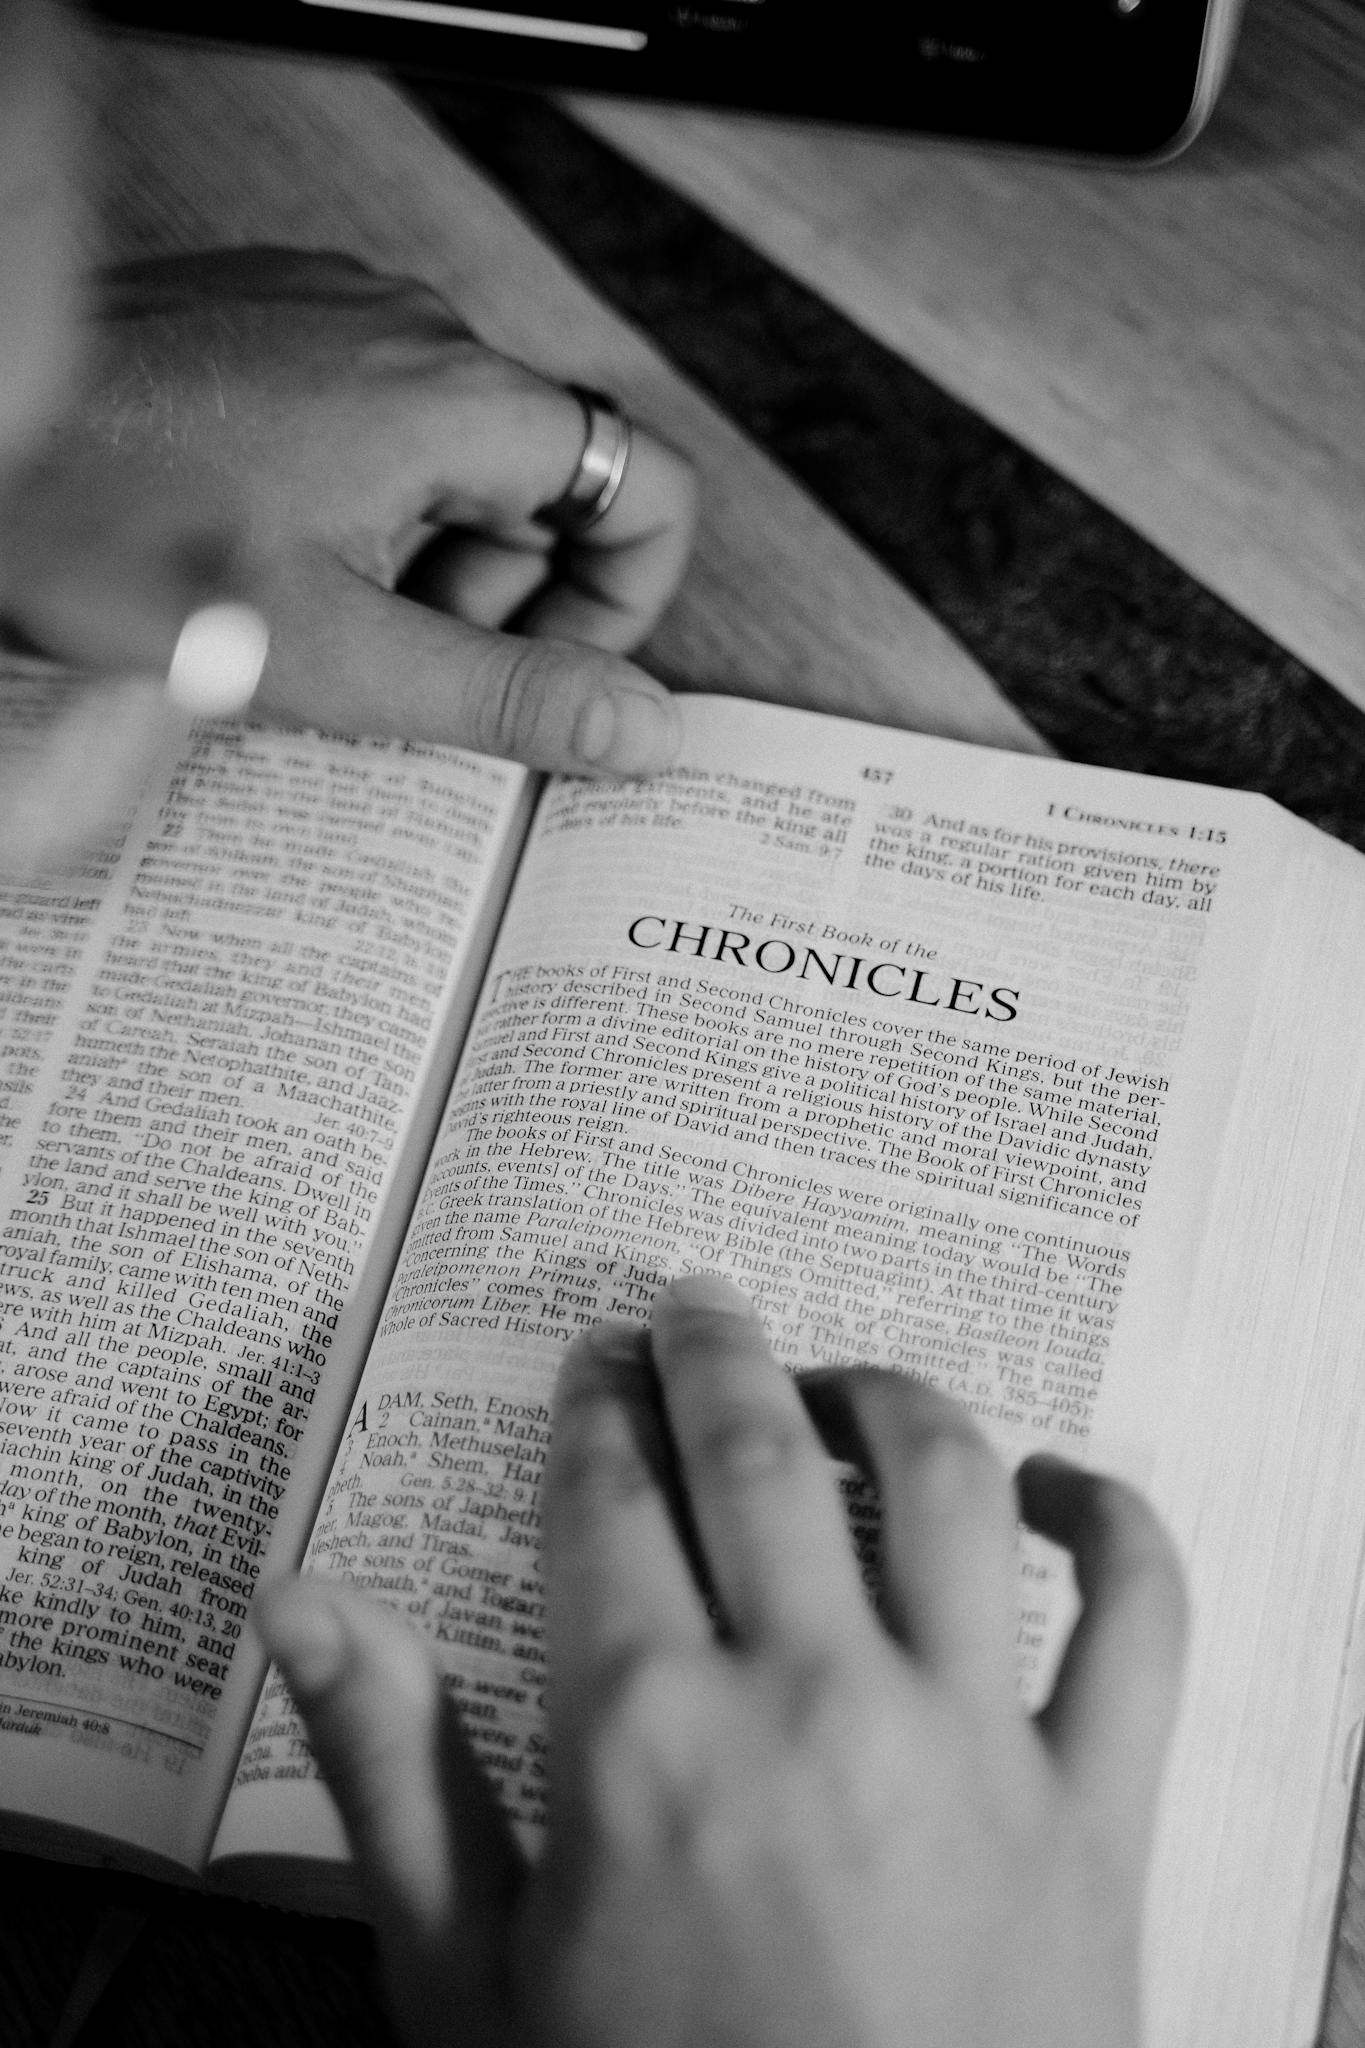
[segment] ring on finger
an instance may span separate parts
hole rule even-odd
[[[610,395],[574,383],[565,387],[583,409],[584,441],[574,472],[560,496],[536,510],[534,521],[570,538],[583,534],[605,517],[621,488],[631,453],[631,426],[625,414]]]

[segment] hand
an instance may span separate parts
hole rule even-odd
[[[585,434],[581,405],[567,390],[480,346],[437,295],[413,282],[384,278],[344,257],[259,248],[126,265],[105,284],[93,398],[74,438],[90,470],[173,480],[240,509],[262,577],[272,647],[257,704],[281,718],[344,732],[380,733],[456,743],[575,773],[643,774],[669,765],[679,737],[667,691],[621,656],[646,636],[682,577],[696,512],[691,472],[679,456],[637,427],[621,489],[600,521],[575,541],[561,540],[533,514],[561,495],[575,471]]]
[[[8,704],[0,772],[0,874],[24,876],[73,861],[115,825],[132,802],[168,720],[167,673],[180,655],[179,683],[205,681],[205,634],[192,632],[193,656],[181,634],[191,616],[210,625],[207,669],[223,680],[225,645],[241,702],[259,673],[264,627],[236,601],[250,590],[229,507],[166,481],[84,462],[59,429],[82,375],[80,290],[75,257],[77,131],[66,88],[72,57],[63,47],[61,16],[40,0],[0,0],[0,671],[12,670],[14,642],[54,658],[34,669],[24,695],[26,716]],[[90,686],[53,677],[53,663],[90,671]]]
[[[708,1277],[677,1282],[656,1300],[650,1340],[634,1325],[603,1325],[573,1347],[561,1380],[544,1506],[551,1698],[551,1820],[545,1855],[528,1871],[471,1760],[423,1654],[397,1620],[345,1588],[317,1581],[275,1586],[261,1598],[262,1633],[291,1685],[349,1830],[379,1925],[398,2022],[413,2046],[613,2048],[1132,2048],[1138,2034],[1137,1929],[1151,1815],[1177,1688],[1184,1604],[1169,1544],[1137,1495],[1048,1458],[1026,1463],[1018,1495],[1027,1522],[1072,1550],[1085,1605],[1045,1713],[1030,1722],[1014,1698],[1014,1499],[1003,1472],[965,1417],[934,1392],[889,1372],[818,1373],[796,1386],[775,1364],[738,1291]],[[882,1494],[884,1619],[865,1600],[832,1472],[811,1415],[839,1453],[868,1466]],[[710,1621],[698,1570],[724,1621],[721,1636]]]

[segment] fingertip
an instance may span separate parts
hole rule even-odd
[[[364,1687],[379,1679],[388,1695],[424,1698],[429,1688],[428,1658],[422,1641],[391,1608],[349,1582],[307,1575],[278,1579],[259,1589],[252,1606],[252,1620],[262,1641],[302,1706],[322,1706],[352,1681]]]
[[[1158,1638],[1166,1645],[1172,1665],[1181,1663],[1189,1624],[1189,1603],[1183,1567],[1173,1538],[1148,1500],[1138,1489],[1112,1476],[1093,1473],[1052,1453],[1036,1453],[1020,1465],[1015,1479],[1021,1516],[1030,1528],[1070,1552],[1080,1592],[1085,1599],[1123,1600],[1140,1620],[1155,1655]]]
[[[1036,1531],[1070,1548],[1087,1548],[1101,1542],[1106,1550],[1151,1550],[1175,1562],[1174,1546],[1154,1508],[1138,1489],[1111,1475],[1095,1472],[1048,1450],[1032,1454],[1020,1464],[1016,1474],[1016,1489],[1022,1516]]]
[[[557,1407],[580,1392],[593,1390],[604,1381],[611,1381],[622,1366],[634,1366],[643,1361],[647,1352],[647,1333],[643,1325],[628,1318],[616,1317],[604,1319],[575,1337],[567,1347],[555,1384],[555,1402]]]
[[[576,766],[589,773],[630,778],[659,774],[674,764],[681,748],[681,722],[676,705],[666,692],[632,686],[616,687],[588,698],[580,708],[572,733]]]
[[[1082,1605],[1047,1702],[1035,1721],[1056,1762],[1112,1832],[1114,1842],[1139,1875],[1147,1853],[1156,1794],[1179,1704],[1190,1613],[1184,1576],[1173,1540],[1142,1494],[1125,1483],[1088,1472],[1053,1456],[1029,1459],[1019,1474],[1019,1500],[1030,1525],[1070,1551]]]
[[[576,1336],[567,1347],[567,1360],[590,1357],[612,1358],[632,1354],[642,1346],[645,1340],[644,1324],[625,1316],[604,1317]]]
[[[693,1314],[717,1315],[746,1320],[756,1320],[756,1313],[748,1298],[737,1284],[722,1274],[712,1271],[700,1271],[674,1278],[655,1298],[651,1315],[655,1321]]]
[[[1079,1466],[1053,1452],[1030,1453],[1020,1464],[1015,1472],[1015,1487],[1022,1519],[1032,1528],[1059,1541],[1064,1540],[1061,1532],[1072,1527],[1085,1497],[1084,1485],[1089,1475]]]
[[[277,1663],[294,1695],[308,1698],[327,1689],[338,1678],[346,1659],[347,1637],[334,1605],[318,1585],[302,1579],[278,1580],[259,1588],[252,1605],[251,1620],[269,1656]]]
[[[585,1428],[590,1432],[597,1426],[592,1419],[604,1405],[611,1407],[647,1405],[654,1399],[654,1382],[648,1333],[642,1324],[623,1319],[609,1319],[582,1333],[568,1348],[555,1382],[551,1399],[552,1463],[556,1464]]]

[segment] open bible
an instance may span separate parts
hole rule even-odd
[[[1154,2044],[1298,2047],[1312,2035],[1329,1948],[1365,1689],[1358,1624],[1365,1511],[1365,1139],[1357,994],[1365,979],[1365,862],[1260,797],[1022,757],[723,699],[687,699],[683,765],[647,786],[555,781],[454,751],[231,729],[169,752],[125,838],[73,880],[5,892],[0,957],[5,1026],[0,1074],[0,1777],[6,1846],[97,1859],[329,1911],[353,1904],[340,1828],[288,1702],[243,1624],[260,1573],[301,1563],[368,1585],[429,1636],[474,1739],[529,1839],[540,1823],[544,1750],[536,1506],[553,1374],[565,1340],[603,1313],[641,1318],[665,1277],[713,1267],[745,1285],[788,1363],[879,1362],[927,1377],[964,1401],[1009,1461],[1044,1445],[1130,1477],[1152,1496],[1185,1554],[1195,1612],[1191,1667],[1153,1864],[1147,1998]],[[1019,1672],[1025,1699],[1044,1693],[1071,1595],[1057,1556],[1020,1545]]]

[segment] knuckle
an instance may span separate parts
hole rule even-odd
[[[923,1422],[910,1428],[904,1442],[903,1456],[910,1480],[920,1498],[930,1506],[945,1512],[1014,1517],[1005,1470],[982,1436],[957,1418],[942,1418],[926,1426]]]
[[[656,1484],[648,1463],[631,1437],[617,1409],[605,1399],[584,1398],[573,1403],[562,1413],[552,1455],[554,1493],[602,1510],[627,1505],[650,1493]]]
[[[799,1421],[769,1409],[736,1406],[709,1418],[697,1435],[692,1460],[702,1471],[722,1484],[747,1484],[758,1478],[784,1476],[812,1454],[809,1435]]]
[[[554,693],[572,691],[575,700],[608,689],[614,671],[596,650],[498,635],[492,640],[470,677],[472,744],[488,753],[541,766],[563,766],[552,744],[553,729],[564,721],[563,707],[550,704]]]
[[[686,1686],[683,1659],[654,1650],[634,1647],[622,1651],[604,1673],[600,1724],[609,1742],[652,1743],[677,1727]]]
[[[898,1686],[887,1685],[876,1667],[829,1656],[813,1656],[789,1668],[782,1728],[786,1754],[798,1764],[807,1782],[825,1787],[828,1809],[852,1818],[875,1807],[901,1778],[908,1760],[908,1724]]]
[[[456,317],[448,300],[433,286],[409,276],[394,276],[389,281],[397,297],[414,320],[426,320],[439,329],[448,329],[457,324]]]
[[[705,1687],[693,1662],[678,1655],[635,1649],[623,1650],[599,1676],[593,1721],[591,1763],[599,1807],[605,1815],[616,1811],[621,1831],[633,1832],[651,1808],[658,1814],[666,1805],[680,1812],[688,1809],[688,1792],[695,1784],[698,1763],[707,1745],[696,1740],[705,1717]]]
[[[526,434],[541,410],[544,380],[520,364],[484,346],[453,309],[433,294],[428,295],[425,316],[414,325],[433,346],[426,364],[430,379],[429,399],[459,434],[477,442],[481,421],[485,426],[490,417],[499,419],[508,433]]]
[[[488,654],[484,672],[473,676],[473,727],[476,748],[502,758],[520,758],[530,750],[545,707],[548,686],[547,665],[542,650],[529,644],[502,643]]]

